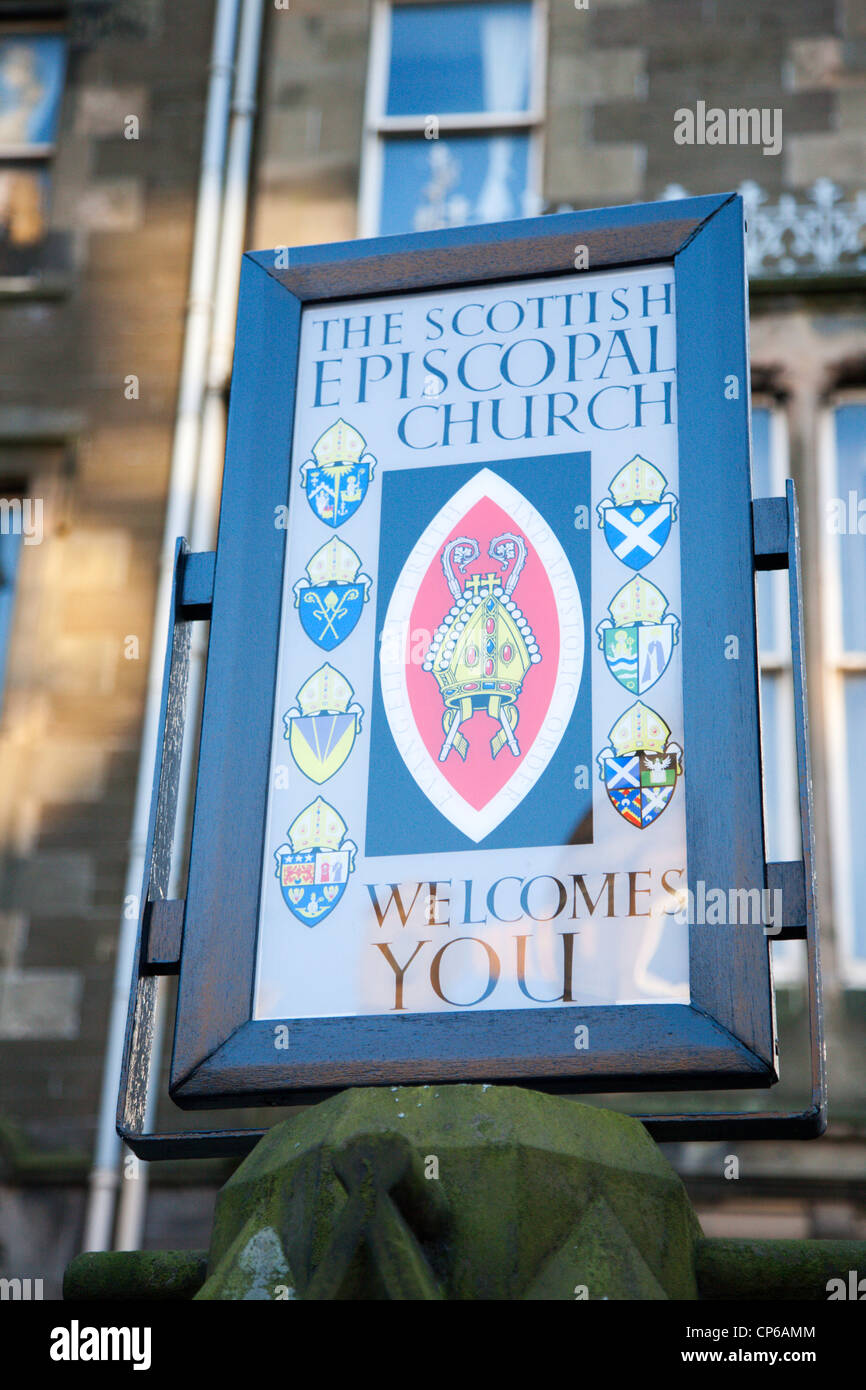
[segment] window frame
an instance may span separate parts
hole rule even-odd
[[[866,954],[856,955],[854,930],[855,912],[853,876],[853,848],[847,812],[851,800],[846,752],[848,743],[845,706],[845,677],[860,674],[866,677],[866,650],[858,653],[845,651],[842,624],[841,535],[831,532],[826,522],[829,501],[840,496],[836,439],[836,410],[845,405],[866,405],[866,387],[834,391],[822,409],[818,426],[818,472],[821,509],[820,534],[821,609],[825,758],[830,837],[832,910],[840,981],[845,988],[866,989]]]
[[[69,58],[69,36],[67,26],[60,18],[44,18],[36,14],[30,20],[23,14],[6,18],[0,11],[0,40],[11,38],[17,34],[24,38],[45,38],[54,37],[63,41],[63,51],[60,94],[57,115],[57,129],[60,125]],[[0,141],[0,164],[10,163],[26,165],[31,164],[47,167],[56,154],[57,138],[50,141],[28,143],[16,145],[4,145]]]
[[[384,144],[389,136],[423,133],[428,115],[387,116],[386,108],[391,49],[391,16],[395,4],[429,5],[433,0],[373,0],[364,112],[358,206],[358,236],[362,238],[379,236],[384,173]],[[527,192],[537,200],[537,212],[541,212],[544,153],[543,147],[547,62],[548,0],[526,0],[530,7],[532,40],[529,101],[526,112],[474,112],[441,114],[437,117],[441,134],[493,134],[499,132],[524,132],[528,133]],[[439,3],[462,4],[473,0],[434,0]],[[520,216],[535,215],[524,211]]]
[[[63,264],[68,261],[68,255],[52,228],[53,177],[67,88],[70,54],[69,12],[66,4],[35,4],[31,10],[17,5],[8,9],[0,8],[0,39],[17,35],[32,37],[56,37],[63,41],[61,81],[54,140],[26,145],[0,145],[0,170],[15,170],[45,181],[40,190],[41,225],[38,235],[31,240],[4,245],[0,258],[0,298],[31,293],[49,278],[45,273],[46,261],[60,255]]]

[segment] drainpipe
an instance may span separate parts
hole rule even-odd
[[[213,34],[183,351],[159,575],[124,901],[139,904],[158,730],[165,644],[176,538],[187,532],[190,521],[211,320],[220,208],[225,160],[235,42],[240,0],[218,0]],[[115,1115],[138,917],[138,912],[121,916],[103,1074],[95,1155],[89,1183],[83,1250],[110,1249],[122,1145],[115,1131]]]
[[[226,437],[225,398],[231,375],[241,264],[246,232],[251,155],[260,60],[264,0],[243,0],[222,208],[212,324],[198,458],[198,468],[188,540],[193,551],[211,550],[215,547],[217,515]],[[192,733],[201,698],[207,645],[204,624],[193,624],[190,649],[187,706],[190,731],[183,741],[171,883],[168,896],[177,897],[182,891],[182,878],[186,857],[189,813],[194,791],[197,746]],[[146,1215],[149,1164],[141,1163],[136,1181],[123,1184],[119,1204],[115,1249],[140,1249]],[[147,1128],[153,1125],[159,1091],[163,1035],[165,1030],[165,981],[158,981],[147,1108]]]

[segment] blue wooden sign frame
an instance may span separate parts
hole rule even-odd
[[[155,974],[180,974],[169,1093],[184,1108],[297,1103],[351,1085],[462,1081],[520,1082],[571,1092],[772,1086],[778,1074],[769,940],[761,925],[690,925],[690,1004],[294,1019],[287,1051],[274,1050],[274,1023],[251,1018],[257,927],[286,532],[273,527],[273,515],[289,494],[291,438],[301,312],[306,303],[574,273],[575,246],[586,246],[592,270],[663,263],[672,264],[676,283],[685,746],[688,750],[687,850],[689,880],[755,890],[783,886],[786,920],[781,936],[809,938],[814,1082],[809,1109],[783,1119],[789,1133],[816,1134],[825,1120],[803,669],[796,685],[804,861],[768,866],[764,849],[754,570],[789,566],[794,605],[799,585],[795,498],[752,504],[749,461],[749,376],[743,210],[739,196],[721,195],[290,251],[286,267],[275,252],[251,253],[244,257],[219,535],[215,558],[179,552],[165,696],[166,733],[157,768],[147,874],[118,1120],[121,1133],[145,1153],[141,1054],[147,1043]],[[211,622],[187,895],[182,903],[165,902],[182,698],[176,674],[184,665],[189,624],[204,616]],[[249,1148],[257,1131],[211,1136],[210,1152]],[[566,1043],[581,1020],[593,1023],[592,1052],[577,1051]],[[700,1132],[736,1133],[740,1116],[720,1116]],[[729,633],[739,637],[739,660],[719,660]],[[796,679],[801,655],[799,612],[792,607]],[[680,1117],[680,1136],[696,1132],[692,1117]]]

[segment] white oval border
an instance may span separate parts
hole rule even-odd
[[[419,538],[408,557],[391,595],[382,632],[379,664],[383,702],[391,733],[408,771],[431,804],[459,830],[476,844],[488,836],[524,799],[554,756],[570,719],[579,691],[584,660],[585,630],[580,592],[567,556],[552,529],[528,499],[488,468],[482,468],[444,505]],[[524,533],[537,552],[553,589],[560,625],[560,652],[552,700],[536,738],[510,779],[483,809],[477,811],[451,786],[423,743],[409,701],[404,657],[409,620],[420,583],[448,535],[476,502],[486,497],[504,509]]]

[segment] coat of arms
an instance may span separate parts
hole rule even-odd
[[[478,539],[461,536],[447,543],[441,554],[442,569],[454,604],[435,632],[423,668],[434,675],[444,704],[443,724],[444,738],[438,757],[444,763],[452,750],[465,760],[469,742],[460,729],[468,725],[477,709],[483,710],[499,727],[489,742],[493,759],[507,746],[514,757],[521,756],[516,733],[519,697],[529,668],[543,659],[529,623],[512,597],[527,556],[527,543],[521,535],[507,531],[491,539],[486,552],[502,569],[465,575],[467,565],[481,556]]]
[[[667,610],[667,600],[662,592],[646,578],[636,576],[619,590],[608,606],[610,617],[602,620],[596,627],[600,647],[610,671],[617,681],[633,694],[642,694],[654,685],[666,669],[679,636],[679,619]]]
[[[658,714],[640,701],[636,701],[613,726],[609,734],[612,746],[605,747],[597,756],[600,778],[604,781],[608,796],[615,809],[627,822],[641,829],[651,824],[665,809],[673,795],[678,775],[682,772],[682,749],[670,739],[670,729]]]
[[[305,775],[318,784],[324,783],[339,770],[348,758],[361,727],[362,707],[354,701],[354,690],[346,678],[327,662],[310,676],[297,693],[298,705],[291,708],[284,717],[285,733],[295,763]]]
[[[311,927],[324,919],[335,907],[344,893],[349,874],[354,870],[357,847],[347,836],[347,827],[335,808],[319,797],[298,815],[288,830],[288,841],[275,851],[276,873],[285,902],[297,919]]]
[[[338,527],[352,516],[363,501],[374,472],[375,458],[366,448],[366,442],[360,432],[340,418],[323,433],[313,446],[312,455],[300,468],[300,482],[306,493],[309,504],[317,517],[331,527]]]
[[[523,494],[486,467],[452,495],[418,538],[395,585],[385,618],[380,655],[381,692],[392,737],[404,764],[430,803],[461,832],[478,843],[514,811],[550,763],[573,712],[582,673],[584,654],[583,606],[571,565],[548,523]]]
[[[634,570],[639,570],[659,554],[668,537],[672,522],[676,520],[677,497],[666,490],[667,482],[663,474],[648,460],[638,455],[622,467],[609,485],[610,498],[605,498],[598,504],[599,526],[603,528],[609,548],[617,558]]]
[[[302,626],[309,637],[325,651],[331,651],[353,631],[368,599],[372,579],[361,571],[361,561],[353,549],[335,536],[317,550],[306,566],[306,576],[294,584],[293,591]]]

